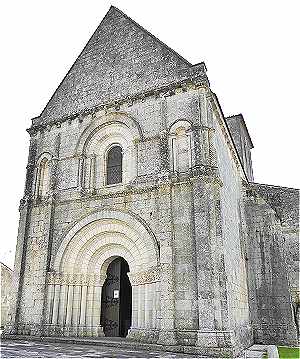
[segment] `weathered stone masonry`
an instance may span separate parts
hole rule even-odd
[[[217,356],[234,355],[254,342],[291,343],[296,342],[297,280],[297,219],[296,190],[254,184],[250,151],[253,145],[241,115],[224,118],[216,96],[210,89],[204,63],[192,65],[117,9],[111,8],[39,117],[34,119],[29,132],[31,137],[25,193],[20,206],[20,220],[14,273],[15,297],[11,323],[5,332],[9,334],[80,336],[102,336],[106,333],[101,321],[102,301],[108,270],[115,257],[125,259],[129,267],[128,276],[132,290],[131,323],[128,337],[140,341],[181,347],[190,352]],[[122,149],[122,181],[110,185],[108,154],[115,146]],[[293,260],[288,262],[287,251]]]

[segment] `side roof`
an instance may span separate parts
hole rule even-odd
[[[248,138],[251,148],[254,148],[254,146],[248,130],[246,123],[242,114],[236,114],[238,115],[233,115],[225,117],[225,120],[227,123],[231,121],[240,121]]]
[[[190,74],[190,70],[193,66],[186,60],[118,9],[112,6],[109,10],[65,77],[60,84],[39,117],[39,121],[45,124],[50,121],[77,113],[100,104],[116,100],[155,88],[164,86],[188,78]]]
[[[2,269],[5,269],[9,271],[11,274],[13,271],[13,270],[5,264],[2,262],[0,262],[0,266],[4,268]]]

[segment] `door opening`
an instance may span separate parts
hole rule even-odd
[[[126,337],[131,326],[132,306],[132,288],[127,274],[129,271],[128,263],[122,258],[118,257],[111,262],[107,269],[107,277],[102,288],[101,305],[101,318],[100,322],[106,337]]]

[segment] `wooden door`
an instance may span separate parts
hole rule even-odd
[[[119,336],[119,329],[120,303],[119,295],[120,293],[120,278],[121,262],[119,258],[117,258],[110,264],[107,270],[107,277],[103,286],[102,292],[101,313],[101,324],[103,328],[105,336],[112,337]]]
[[[120,336],[124,337],[126,336],[131,325],[132,305],[132,291],[130,282],[127,274],[129,271],[128,263],[122,258],[116,258],[109,266],[107,270],[107,277],[103,286],[102,292],[101,309],[101,324],[103,328],[105,336],[112,337]]]

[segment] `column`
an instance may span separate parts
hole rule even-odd
[[[58,318],[59,304],[60,289],[60,285],[56,284],[54,290],[55,291],[54,296],[53,311],[52,320],[52,324],[56,325],[57,323]]]
[[[65,322],[66,307],[67,301],[67,289],[68,289],[66,285],[62,285],[61,287],[60,294],[59,313],[59,316],[58,321],[62,328],[64,326]]]
[[[131,327],[135,329],[136,328],[138,327],[138,286],[136,285],[132,285],[132,323]]]
[[[73,303],[72,322],[73,332],[72,334],[76,336],[78,335],[78,330],[80,311],[81,293],[81,287],[80,285],[76,285],[74,286],[73,299]]]
[[[213,166],[217,166],[217,158],[216,151],[214,143],[214,129],[210,128],[208,131],[209,150],[209,155],[210,165]]]
[[[47,310],[46,323],[49,324],[52,322],[52,312],[53,308],[54,292],[54,285],[51,284],[49,285],[48,286],[47,306]]]
[[[93,336],[104,336],[102,335],[101,334],[101,326],[100,322],[101,314],[101,300],[102,286],[95,286],[94,289],[93,311],[93,316],[92,320],[93,326],[92,324],[93,330]],[[102,332],[103,334],[103,329]]]
[[[145,326],[145,285],[141,284],[138,287],[138,328],[144,328]]]
[[[204,128],[203,130],[202,128],[203,136],[204,147],[205,159],[205,164],[209,165],[210,164],[210,160],[209,155],[210,155],[209,150],[209,133],[208,128]]]
[[[81,296],[80,315],[80,332],[81,336],[84,336],[86,321],[86,310],[87,292],[87,285],[83,285],[82,287]]]
[[[84,167],[85,161],[84,156],[82,156],[79,158],[78,167],[78,189],[81,190],[84,188]]]
[[[95,171],[96,157],[94,153],[90,159],[90,175],[89,190],[93,192],[95,188]]]
[[[144,326],[145,328],[149,328],[151,327],[150,322],[150,315],[152,315],[153,314],[149,312],[152,308],[151,309],[150,302],[152,294],[151,292],[152,288],[151,289],[152,284],[150,283],[146,283],[144,286],[145,290],[144,301],[144,311],[145,321]]]
[[[159,337],[158,344],[171,345],[176,345],[177,341],[175,335],[175,306],[174,289],[173,266],[173,251],[171,245],[166,245],[161,247],[161,291],[160,295],[161,313],[161,328]]]
[[[155,303],[156,313],[155,322],[155,326],[157,329],[161,329],[161,288],[161,284],[160,282],[156,282],[155,289]]]
[[[93,319],[93,307],[94,287],[93,285],[89,285],[87,291],[87,296],[86,315],[86,325],[88,337],[92,335]]]
[[[152,282],[152,297],[151,304],[152,310],[151,327],[153,328],[157,328],[157,319],[156,321],[157,315],[157,309],[158,309],[156,305],[156,288],[157,286],[155,281],[153,284]]]
[[[67,306],[66,321],[66,325],[68,333],[70,332],[70,328],[72,325],[72,320],[73,302],[73,293],[74,287],[75,286],[71,285],[69,286],[68,287],[68,293]]]
[[[206,155],[208,150],[207,146],[206,137],[206,131],[205,127],[207,126],[207,101],[206,97],[205,92],[200,90],[199,92],[200,120],[201,129],[199,131],[199,141],[201,146],[201,150],[200,154],[202,163],[206,163],[207,156]]]

